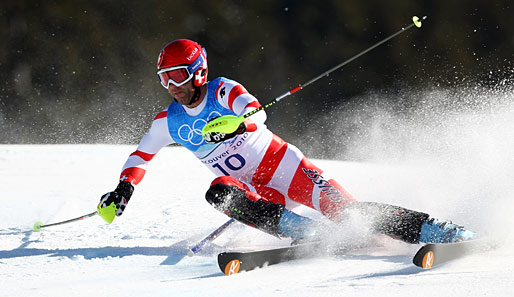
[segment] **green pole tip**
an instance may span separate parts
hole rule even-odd
[[[413,22],[416,27],[420,28],[422,26],[422,22],[420,20],[417,16],[413,16],[412,19]]]
[[[36,222],[35,224],[34,222],[33,230],[36,231],[40,231],[41,227],[45,225],[41,222]]]

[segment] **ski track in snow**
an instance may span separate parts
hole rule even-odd
[[[115,188],[122,163],[136,147],[103,145],[0,145],[0,289],[1,296],[287,296],[510,296],[514,283],[514,255],[510,248],[514,241],[509,231],[504,232],[505,242],[498,249],[468,257],[427,271],[413,266],[411,261],[417,247],[384,238],[381,247],[360,250],[346,255],[328,256],[299,260],[228,277],[223,275],[217,266],[216,256],[221,250],[284,245],[288,243],[239,224],[233,226],[202,253],[193,257],[185,256],[187,246],[197,241],[228,219],[205,202],[204,194],[214,176],[183,148],[169,147],[162,150],[151,163],[145,179],[137,188],[124,214],[108,226],[98,216],[36,232],[31,231],[34,222],[52,223],[80,216],[94,211],[101,195]],[[465,197],[432,197],[432,204],[412,196],[437,186],[439,181],[431,171],[420,176],[421,168],[336,161],[315,160],[316,164],[328,171],[360,200],[387,202],[429,212],[461,222],[475,230],[488,226],[485,209],[482,216],[472,211],[459,212],[455,206],[468,202]],[[501,227],[508,230],[511,225],[505,224]],[[513,210],[511,201],[506,210]],[[444,189],[438,188],[437,193],[444,193]],[[496,204],[491,210],[503,207]]]

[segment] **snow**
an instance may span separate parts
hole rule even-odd
[[[30,231],[37,220],[48,224],[77,217],[94,211],[101,195],[115,188],[121,166],[135,146],[93,145],[0,145],[0,296],[294,296],[510,296],[514,283],[514,254],[510,248],[514,242],[511,230],[513,205],[512,198],[512,156],[486,167],[482,161],[474,165],[481,173],[469,169],[459,162],[444,166],[421,160],[404,164],[366,163],[323,160],[314,160],[315,164],[328,171],[359,200],[391,203],[430,213],[438,217],[451,219],[483,234],[505,237],[505,241],[497,249],[468,257],[430,270],[423,270],[411,265],[412,257],[418,247],[383,238],[379,246],[360,250],[346,255],[326,255],[311,259],[300,260],[231,276],[224,276],[217,267],[216,254],[222,250],[284,245],[288,243],[239,224],[232,226],[201,253],[193,257],[184,256],[187,246],[195,243],[228,219],[205,202],[204,194],[214,176],[187,151],[179,147],[166,147],[154,158],[144,180],[138,187],[124,214],[108,226],[98,216],[36,232]],[[484,177],[494,185],[484,186]],[[453,173],[458,166],[459,178]],[[503,158],[510,155],[502,149]]]

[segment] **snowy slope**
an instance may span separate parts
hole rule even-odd
[[[133,146],[87,145],[0,145],[0,296],[337,296],[494,296],[510,296],[514,285],[514,253],[511,248],[514,241],[511,233],[513,204],[510,198],[514,187],[505,175],[511,167],[512,158],[498,166],[480,167],[495,170],[486,175],[497,184],[484,188],[484,175],[468,170],[459,170],[457,175],[446,175],[453,167],[419,161],[398,165],[316,160],[317,165],[332,173],[357,199],[392,203],[428,212],[438,217],[452,219],[482,233],[506,236],[506,241],[496,250],[476,255],[425,272],[411,265],[411,258],[417,247],[385,239],[381,246],[342,256],[323,256],[313,259],[301,260],[228,277],[220,272],[214,259],[219,250],[287,244],[269,236],[238,224],[217,239],[214,246],[194,257],[183,257],[188,242],[195,242],[228,219],[213,209],[204,200],[204,194],[213,176],[190,153],[179,147],[164,148],[154,159],[144,180],[138,187],[123,216],[109,226],[97,217],[36,232],[29,231],[36,220],[50,223],[77,217],[94,211],[100,195],[115,188],[120,168],[128,154],[134,150]]]

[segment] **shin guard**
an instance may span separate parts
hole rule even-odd
[[[345,211],[357,211],[366,221],[370,222],[374,232],[378,232],[409,243],[418,243],[420,238],[421,226],[426,221],[429,216],[428,214],[407,209],[400,207],[387,204],[370,202],[353,202],[348,205]]]
[[[264,199],[259,197],[255,194],[247,197],[246,192],[237,187],[223,184],[213,184],[206,193],[206,200],[218,210],[239,221],[247,225],[254,227],[274,236],[280,236],[279,231],[279,224],[285,205],[272,203]]]

